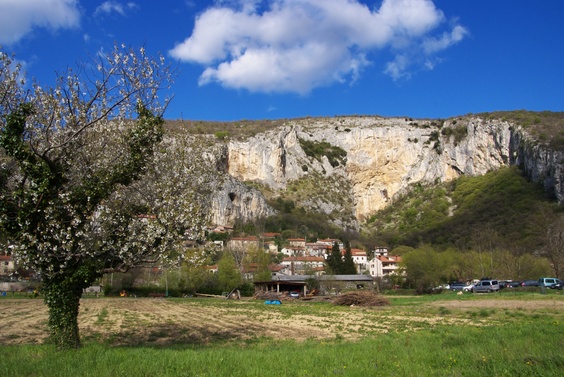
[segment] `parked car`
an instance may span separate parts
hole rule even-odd
[[[544,277],[546,278],[539,278],[538,281],[539,286],[544,287],[550,287],[555,284],[559,283],[559,279],[555,278],[548,278]]]
[[[466,292],[472,292],[473,290],[474,284],[468,284],[463,287],[463,291]]]
[[[504,281],[503,284],[504,288],[516,288],[520,286],[520,282],[514,281]]]
[[[521,288],[522,287],[538,287],[539,285],[538,280],[525,280],[520,283]]]
[[[563,290],[564,288],[564,281],[559,281],[559,282],[549,287],[552,289]]]
[[[466,284],[461,282],[452,282],[449,289],[453,291],[463,291]]]
[[[298,291],[291,291],[290,293],[290,297],[293,298],[300,298],[300,292]]]
[[[473,285],[472,284],[468,284],[461,282],[454,282],[450,284],[450,285],[445,286],[449,288],[445,288],[448,289],[452,291],[458,291],[471,292],[472,290]]]
[[[489,293],[490,292],[496,292],[500,290],[500,286],[498,281],[496,280],[481,280],[474,285],[473,290],[474,293],[485,292]]]

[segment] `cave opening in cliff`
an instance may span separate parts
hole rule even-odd
[[[229,197],[232,202],[235,200],[236,194],[231,192],[231,193],[228,194]]]

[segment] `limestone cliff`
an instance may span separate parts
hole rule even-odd
[[[235,219],[248,220],[273,213],[258,190],[246,187],[239,182],[254,182],[270,190],[274,195],[292,187],[299,205],[319,211],[341,214],[335,221],[339,225],[353,226],[384,207],[412,184],[448,181],[462,175],[479,175],[512,163],[519,165],[535,180],[542,181],[546,189],[556,197],[560,203],[564,203],[564,155],[532,142],[530,137],[519,126],[500,120],[486,120],[479,117],[464,117],[445,121],[371,117],[336,117],[328,118],[289,120],[282,127],[264,132],[243,140],[232,140],[227,143],[223,163],[226,173],[233,178],[218,197],[214,213],[215,223],[232,224]],[[336,159],[326,154],[304,150],[304,143],[315,148],[331,146],[343,152],[346,157]],[[310,182],[307,186],[295,182]]]

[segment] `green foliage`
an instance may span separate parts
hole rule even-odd
[[[45,278],[41,292],[44,296],[44,300],[49,309],[49,319],[48,324],[50,332],[50,340],[59,350],[80,348],[80,341],[78,324],[77,320],[78,316],[80,298],[84,288],[88,287],[95,279],[99,277],[97,271],[89,266],[80,266],[74,271],[65,273],[64,275],[58,275],[53,278]]]
[[[221,233],[211,232],[207,234],[207,239],[210,241],[222,241],[226,242],[227,241],[231,238],[230,234],[226,232],[225,233]]]
[[[441,255],[430,246],[428,245],[414,250],[403,255],[403,264],[405,267],[408,279],[408,283],[410,287],[415,288],[417,293],[430,293],[433,287],[439,285],[446,270],[450,264],[450,260]]]
[[[499,243],[511,247],[533,250],[540,244],[543,230],[539,221],[539,205],[548,201],[539,185],[527,181],[517,168],[504,168],[476,177],[462,177],[452,182],[424,187],[420,185],[413,186],[410,192],[390,206],[372,216],[367,224],[367,232],[373,237],[381,240],[390,245],[405,245],[416,247],[421,243],[431,243],[441,245],[457,245],[464,249],[472,247],[472,235],[484,229],[495,229],[500,236]]]
[[[165,129],[173,134],[178,133],[183,133],[187,132],[194,135],[214,135],[217,139],[222,140],[226,137],[237,139],[241,139],[251,137],[259,133],[283,126],[288,121],[285,119],[279,119],[273,120],[266,119],[262,120],[250,120],[228,121],[209,121],[187,120],[166,120]]]
[[[342,256],[339,246],[336,241],[334,242],[330,253],[327,257],[326,264],[326,269],[327,273],[336,275],[341,273],[343,263]]]
[[[355,264],[352,255],[350,244],[348,240],[344,241],[345,245],[345,252],[343,256],[338,244],[335,242],[332,246],[331,253],[327,256],[326,265],[326,271],[331,274],[340,275],[353,275],[357,273]]]
[[[299,139],[300,145],[304,151],[307,156],[311,157],[320,161],[322,156],[326,156],[328,160],[332,167],[336,167],[340,165],[345,165],[347,155],[346,151],[339,147],[330,144],[326,142],[317,142]]]
[[[230,253],[225,253],[221,259],[218,264],[218,280],[220,288],[224,291],[230,291],[235,288],[239,287],[242,282],[241,273],[237,267],[235,260]]]
[[[229,132],[227,131],[216,131],[215,133],[214,131],[214,136],[218,139],[223,141],[224,140],[229,137]]]
[[[254,281],[270,281],[272,277],[272,274],[268,266],[272,263],[273,256],[269,253],[257,247],[251,247],[247,252],[245,256],[244,265],[247,270],[253,270]]]
[[[459,126],[447,127],[443,127],[441,130],[441,134],[444,136],[449,137],[453,137],[454,139],[455,145],[459,143],[467,136],[468,132],[466,125],[457,125]],[[456,120],[455,122],[454,120],[453,125],[455,124]]]
[[[343,265],[342,267],[341,274],[348,275],[353,275],[357,273],[357,272],[354,261],[352,255],[350,247],[345,251],[345,253],[343,259]]]

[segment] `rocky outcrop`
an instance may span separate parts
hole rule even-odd
[[[564,204],[564,152],[552,150],[546,146],[542,144],[532,142],[530,137],[524,131],[520,130],[517,132],[512,133],[511,147],[512,155],[511,164],[519,166],[527,175],[532,180],[543,184],[544,188],[547,193],[561,204]]]
[[[285,190],[289,183],[298,180],[337,177],[346,181],[342,186],[351,191],[341,196],[351,196],[354,216],[361,221],[386,205],[413,184],[449,181],[462,175],[474,176],[512,164],[518,164],[535,180],[543,182],[547,191],[552,192],[560,203],[564,203],[564,155],[560,152],[554,152],[530,142],[530,138],[518,126],[499,120],[487,120],[477,117],[466,117],[444,121],[416,120],[400,118],[360,117],[328,118],[289,120],[283,127],[271,130],[241,141],[231,140],[226,147],[224,169],[233,180],[224,189],[223,200],[217,202],[215,215],[216,222],[227,224],[237,218],[250,219],[272,213],[259,192],[237,182],[251,181],[259,183],[275,191]],[[324,143],[346,151],[346,159],[339,163],[333,163],[324,155],[307,155],[302,146],[304,141],[319,145]],[[311,192],[303,192],[302,205],[307,205]]]
[[[272,215],[276,212],[267,204],[265,199],[261,193],[256,189],[247,186],[230,176],[226,177],[220,190],[216,191],[212,204],[212,223],[219,225],[233,225],[238,219],[244,222],[251,220]]]

